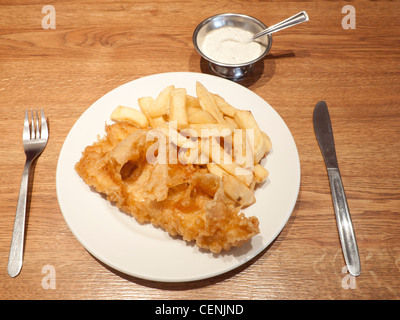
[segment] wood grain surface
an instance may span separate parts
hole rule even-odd
[[[0,0],[0,169],[1,174],[0,195],[1,216],[0,231],[0,299],[400,299],[400,293],[400,104],[400,1],[224,1],[167,0],[140,1],[52,1],[56,14],[56,29],[42,29],[44,1]],[[217,13],[234,12],[252,15],[269,26],[303,10],[308,12],[311,21],[275,34],[271,52],[242,84],[266,100],[282,117],[291,131],[296,142],[301,162],[301,186],[297,203],[285,228],[268,248],[246,264],[230,272],[207,280],[185,283],[158,283],[127,276],[111,269],[90,255],[69,230],[59,209],[55,186],[55,174],[60,149],[73,124],[92,103],[111,90],[127,82],[148,75],[172,71],[209,72],[192,45],[192,31],[202,20]],[[332,120],[338,159],[359,246],[362,270],[360,277],[352,278],[342,270],[345,265],[339,241],[326,170],[313,130],[312,111],[319,99],[327,102]],[[50,142],[36,163],[31,188],[23,270],[17,278],[10,278],[7,273],[7,263],[21,176],[25,158],[22,146],[22,128],[25,108],[44,108],[50,127]],[[356,10],[356,29],[342,28],[343,6],[351,4]],[[53,266],[56,273],[56,287],[46,289],[42,283],[47,265]]]

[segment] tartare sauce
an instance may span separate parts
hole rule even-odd
[[[201,49],[206,56],[218,62],[228,64],[242,64],[253,60],[257,58],[262,54],[264,47],[259,43],[251,40],[253,35],[251,32],[235,27],[224,27],[213,30],[205,36]]]

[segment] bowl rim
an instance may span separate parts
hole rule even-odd
[[[225,67],[229,67],[233,68],[249,66],[263,59],[269,52],[272,45],[272,34],[267,35],[268,39],[268,43],[264,52],[257,58],[247,62],[243,63],[233,64],[224,63],[212,59],[203,53],[199,47],[197,42],[197,38],[198,34],[203,27],[208,23],[214,19],[218,17],[231,16],[235,16],[244,18],[252,20],[260,24],[265,30],[267,27],[263,22],[256,18],[252,16],[244,14],[238,13],[220,13],[222,14],[217,14],[209,17],[200,22],[194,30],[192,38],[193,44],[197,52],[206,60],[210,62],[219,66]]]

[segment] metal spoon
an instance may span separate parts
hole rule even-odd
[[[254,35],[253,34],[252,41],[253,41],[258,38],[267,35],[293,26],[307,21],[309,20],[308,14],[304,11],[302,11],[293,16],[266,29]]]

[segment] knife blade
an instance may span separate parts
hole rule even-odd
[[[337,160],[333,134],[330,117],[327,105],[323,100],[316,104],[313,114],[313,122],[315,134],[326,165],[331,191],[333,204],[336,218],[341,245],[344,257],[349,273],[354,276],[359,276],[361,272],[361,267],[357,243],[348,205],[341,177]]]

